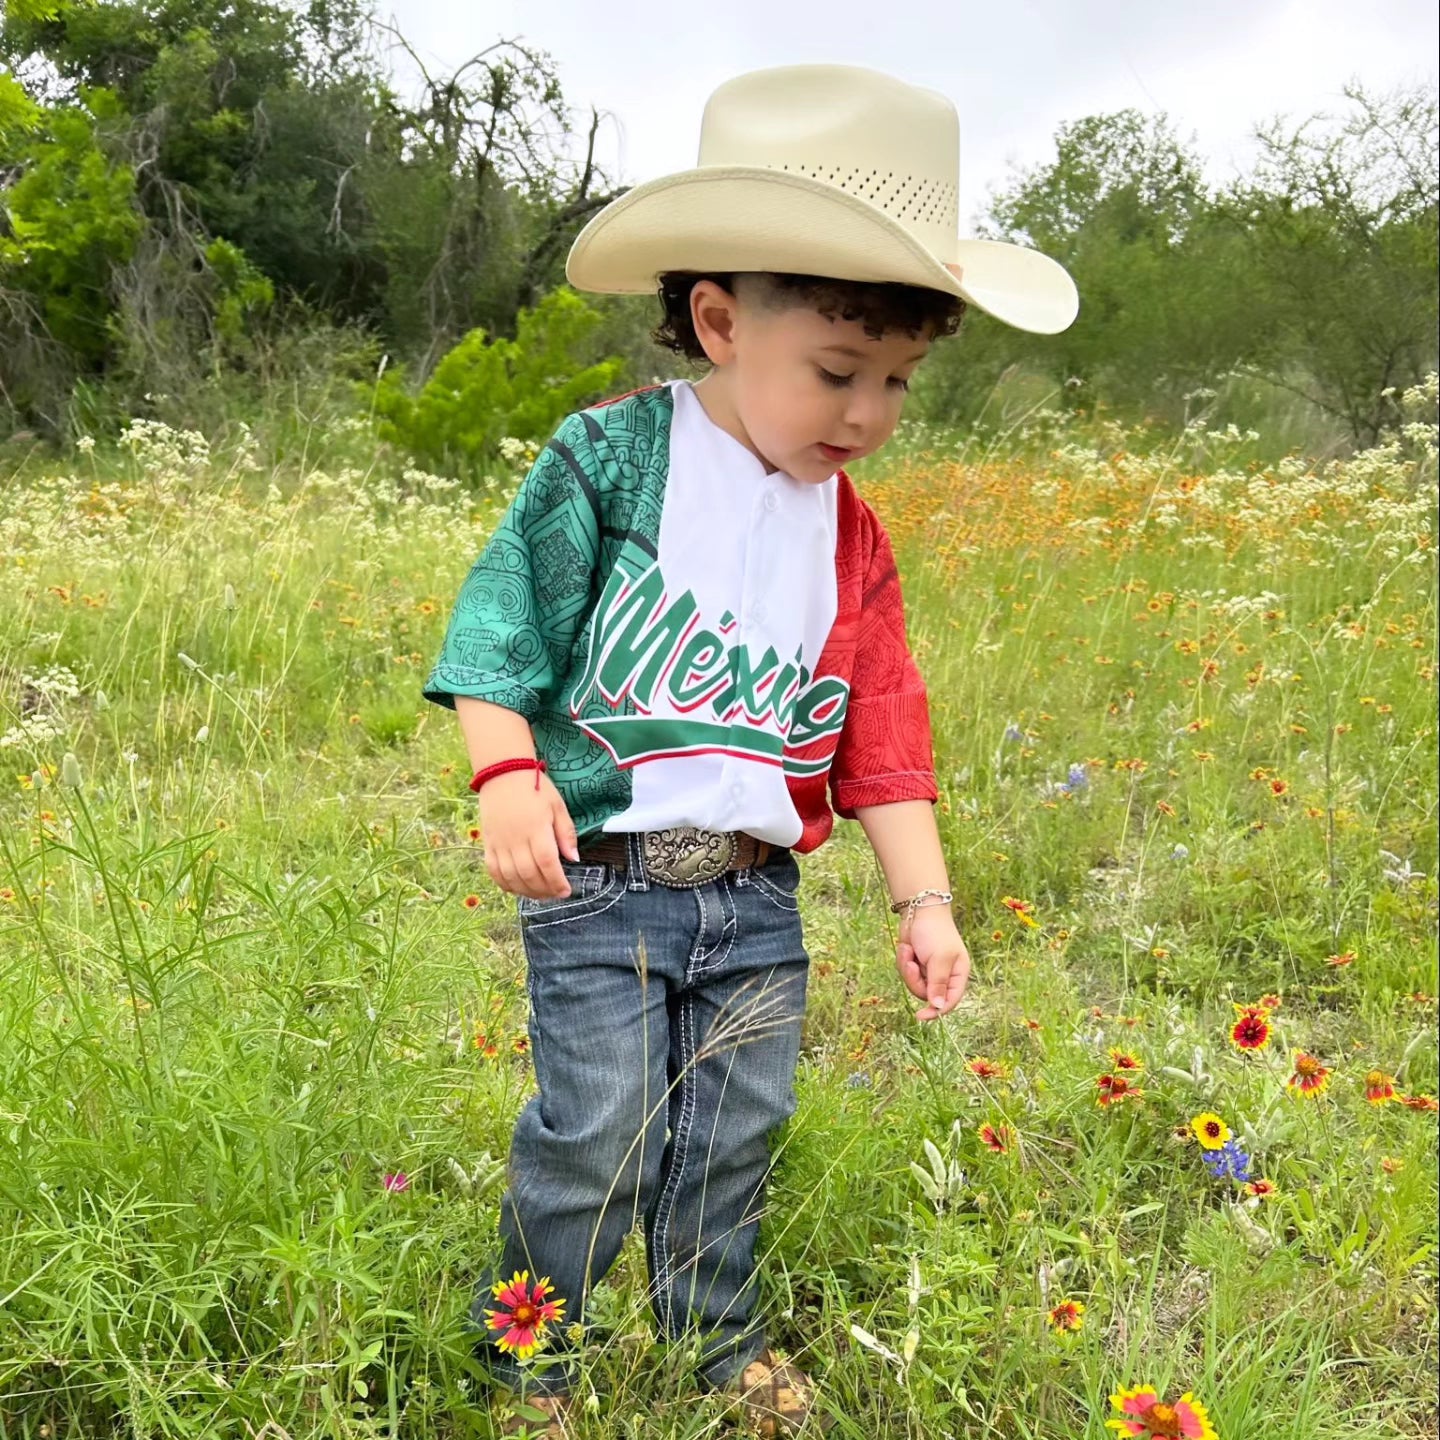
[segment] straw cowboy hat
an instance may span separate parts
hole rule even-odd
[[[768,271],[910,285],[950,292],[1020,330],[1056,334],[1072,322],[1079,306],[1075,285],[1061,264],[1036,251],[1004,242],[961,238],[958,232],[959,128],[955,106],[944,95],[863,67],[818,64],[770,68],[733,77],[712,94],[704,110],[697,167],[639,184],[595,215],[578,235],[567,259],[567,279],[579,290],[606,293],[651,293],[663,271]]]

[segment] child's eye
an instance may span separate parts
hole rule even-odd
[[[822,367],[816,366],[821,379],[825,384],[838,388],[842,388],[848,385],[853,377],[852,375],[838,375],[831,372]],[[893,376],[888,383],[899,388],[903,391],[909,391],[909,381]]]

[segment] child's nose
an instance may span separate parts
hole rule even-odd
[[[887,408],[886,399],[865,389],[848,396],[843,418],[847,435],[847,442],[858,447],[861,440],[872,435],[883,426]]]

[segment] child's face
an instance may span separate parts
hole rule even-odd
[[[868,336],[861,322],[827,318],[807,306],[774,306],[758,302],[742,276],[733,297],[709,280],[697,283],[691,298],[698,336],[725,381],[726,394],[754,450],[771,465],[800,480],[821,484],[840,467],[878,450],[892,434],[902,411],[906,385],[929,348],[929,337],[890,332],[878,339]]]

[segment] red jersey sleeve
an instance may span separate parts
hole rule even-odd
[[[912,799],[937,800],[930,721],[925,685],[908,646],[900,581],[889,538],[875,513],[862,500],[860,510],[872,547],[861,596],[861,615],[845,722],[837,746],[830,779],[834,811],[843,818],[852,819],[857,808]]]

